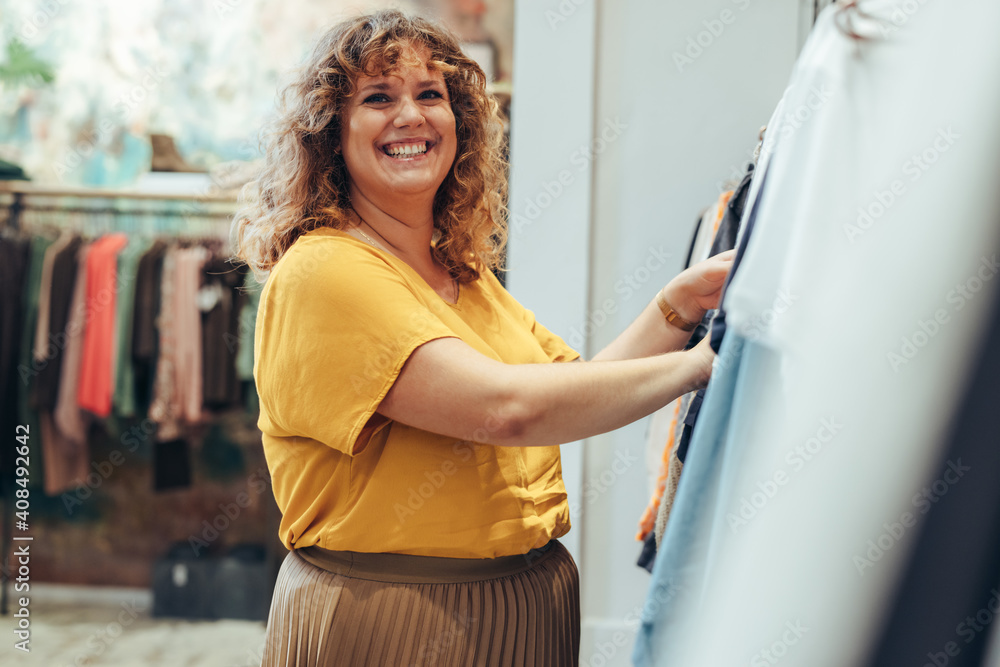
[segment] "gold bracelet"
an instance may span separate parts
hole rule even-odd
[[[656,300],[658,306],[666,319],[668,323],[686,332],[692,331],[697,327],[698,323],[689,321],[680,316],[668,303],[663,295],[662,290],[657,293]]]

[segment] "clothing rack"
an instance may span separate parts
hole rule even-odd
[[[181,218],[199,223],[227,224],[231,221],[236,202],[234,195],[203,193],[160,193],[124,190],[69,188],[50,188],[19,181],[0,182],[0,206],[2,226],[16,231],[22,227],[25,214],[29,212],[97,215],[169,220]]]
[[[146,235],[203,238],[226,238],[236,207],[235,194],[198,193],[163,193],[108,189],[52,188],[21,181],[0,181],[0,232],[18,234],[37,228],[71,227],[87,236],[96,236],[114,230]],[[4,498],[4,515],[0,529],[0,564],[9,567],[9,548],[12,543],[12,513],[10,499]],[[10,570],[0,566],[0,615],[8,614]],[[269,564],[276,562],[273,546],[268,545]],[[5,496],[12,490],[4,488]]]

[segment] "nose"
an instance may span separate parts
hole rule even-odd
[[[411,127],[423,124],[424,118],[420,105],[410,96],[405,96],[401,99],[399,108],[394,123],[394,127]]]

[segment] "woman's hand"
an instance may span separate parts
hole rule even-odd
[[[710,346],[710,336],[706,336],[693,348],[683,353],[689,355],[695,359],[695,363],[696,373],[692,380],[693,383],[692,390],[704,388],[710,380],[713,368],[713,363],[716,357],[714,350]]]
[[[663,290],[663,296],[678,315],[691,322],[699,322],[707,310],[718,307],[721,290],[734,260],[736,250],[730,250],[693,265],[671,280]]]

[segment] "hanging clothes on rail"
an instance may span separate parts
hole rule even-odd
[[[92,244],[88,256],[85,287],[86,315],[83,346],[77,402],[80,407],[99,417],[106,417],[110,414],[117,347],[115,322],[117,311],[118,286],[117,281],[117,257],[128,241],[126,234],[116,233],[103,236]]]
[[[21,435],[15,431],[19,421],[18,410],[22,381],[17,369],[21,348],[24,300],[21,288],[31,255],[31,244],[23,237],[0,235],[0,427],[6,438],[0,448],[0,473],[4,477],[0,482],[0,489],[6,489],[8,484],[13,484],[16,453],[14,435]]]
[[[138,270],[141,259],[150,248],[152,240],[142,238],[131,238],[119,255],[117,284],[119,292],[117,300],[115,323],[116,338],[115,347],[115,357],[114,390],[112,400],[114,409],[121,417],[133,417],[137,415],[136,387],[136,366],[132,357],[138,276]]]
[[[163,274],[163,265],[168,243],[157,237],[146,252],[141,255],[136,272],[131,348],[132,364],[135,377],[135,391],[136,411],[140,414],[148,414],[154,391],[154,381],[159,349],[159,336],[157,328],[157,317],[160,310]]]
[[[81,409],[77,400],[82,362],[84,333],[87,317],[87,297],[86,290],[87,260],[94,242],[84,241],[79,247],[76,259],[76,274],[73,283],[67,325],[63,333],[65,344],[57,385],[57,395],[51,421],[43,414],[41,423],[44,439],[48,441],[47,458],[52,469],[52,489],[70,489],[81,483],[88,471],[89,450],[87,436],[92,417]]]
[[[1000,249],[1000,206],[994,186],[1000,176],[1000,48],[990,33],[1000,22],[1000,5],[964,0],[939,6],[928,2],[910,13],[902,0],[872,0],[863,10],[830,8],[820,18],[793,71],[791,83],[769,126],[759,198],[748,206],[756,213],[742,259],[725,291],[726,329],[693,437],[645,609],[634,658],[637,665],[688,665],[773,664],[775,659],[815,667],[872,664],[895,666],[934,655],[963,619],[940,620],[936,635],[882,643],[886,653],[869,663],[893,591],[934,502],[919,503],[922,492],[949,474],[960,463],[945,460],[944,435],[958,399],[965,395],[999,283],[994,252]],[[984,561],[990,545],[971,539],[966,552],[952,554],[953,568]],[[962,43],[987,44],[976,71],[964,66]],[[936,500],[943,505],[965,495],[956,491]],[[951,654],[949,664],[974,664]],[[913,649],[931,639],[922,655]]]
[[[34,352],[34,360],[37,373],[34,377],[33,391],[37,408],[42,411],[53,412],[57,402],[60,375],[67,341],[67,325],[69,320],[70,306],[77,274],[77,261],[83,241],[78,235],[70,233],[66,243],[49,249],[46,253],[46,259],[51,255],[51,277],[40,284],[40,305],[44,301],[47,305],[45,314],[40,313],[36,328]]]
[[[252,337],[257,299],[243,288],[247,273],[242,265],[231,265],[225,245],[212,226],[192,226],[209,234],[203,237],[178,236],[170,221],[192,222],[169,204],[163,211],[147,213],[141,206],[126,205],[120,219],[106,208],[81,206],[79,197],[42,193],[38,207],[28,192],[24,202],[7,206],[3,253],[20,246],[28,256],[27,263],[6,262],[4,308],[13,309],[19,296],[23,313],[3,320],[21,326],[19,362],[3,350],[5,367],[16,365],[24,386],[16,406],[19,421],[35,425],[44,489],[50,496],[72,490],[89,475],[89,438],[96,427],[115,428],[103,421],[147,417],[156,428],[149,432],[160,447],[153,447],[154,487],[161,489],[188,486],[191,479],[191,447],[215,412],[255,406],[252,379]],[[229,214],[209,213],[208,217],[227,219]],[[172,258],[164,272],[168,251]]]
[[[649,431],[649,443],[646,450],[660,448],[658,472],[653,494],[641,518],[637,540],[644,542],[644,547],[636,563],[651,573],[659,544],[662,540],[682,471],[692,424],[697,414],[697,407],[692,408],[692,401],[700,406],[703,391],[689,393],[654,414]],[[704,220],[700,218],[694,232],[685,268],[695,261],[700,261],[734,248],[754,171],[754,163],[747,166],[745,175],[734,190],[724,192],[708,213],[714,231],[710,237],[703,237],[701,231]],[[708,333],[715,316],[715,311],[709,311],[694,331],[687,347],[692,348]],[[710,244],[708,248],[699,247],[699,243]],[[667,423],[666,414],[672,415]]]
[[[202,312],[203,324],[203,400],[206,408],[213,410],[229,408],[239,404],[241,397],[241,390],[236,363],[240,342],[240,315],[245,297],[240,290],[244,279],[219,248],[212,248],[210,257],[205,263],[202,289],[199,294],[199,306]]]

